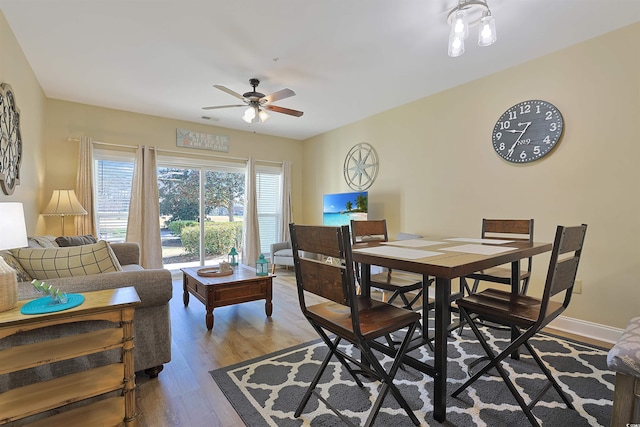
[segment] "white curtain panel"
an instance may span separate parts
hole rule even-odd
[[[282,198],[281,214],[280,239],[281,242],[289,241],[290,237],[289,229],[289,225],[292,221],[292,212],[291,189],[291,163],[288,161],[283,161],[282,168],[282,192],[281,190]]]
[[[77,178],[75,191],[79,202],[87,212],[87,215],[75,215],[75,229],[76,235],[83,235],[90,234],[97,237],[93,191],[93,142],[91,137],[81,137],[79,145],[79,152]]]
[[[133,179],[127,229],[126,241],[140,243],[141,265],[146,269],[162,268],[162,253],[159,214],[159,199],[157,179],[156,152],[154,147],[139,146],[136,151]]]
[[[260,241],[257,206],[255,160],[250,156],[247,163],[245,192],[246,200],[244,214],[242,258],[242,263],[254,267],[260,253]]]

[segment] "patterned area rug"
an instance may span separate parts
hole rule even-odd
[[[293,414],[327,350],[323,342],[316,341],[211,372],[212,376],[232,404],[247,426],[343,426],[342,421],[313,395],[300,418],[295,418]],[[614,385],[614,374],[606,369],[606,350],[590,347],[548,335],[541,335],[531,341],[563,387],[577,410],[568,409],[554,390],[550,389],[532,411],[543,426],[608,426],[610,422]],[[514,426],[529,425],[528,421],[496,370],[492,370],[455,398],[447,397],[447,422],[443,425],[458,426]],[[324,397],[339,409],[357,425],[362,425],[377,394],[379,383],[363,380],[365,388],[359,388],[334,357],[319,385]],[[423,426],[441,425],[432,418],[432,378],[409,367],[396,374],[396,383]],[[482,349],[470,330],[466,329],[460,338],[455,334],[449,339],[448,354],[448,395],[468,378],[468,364],[483,355]],[[527,402],[541,390],[545,378],[524,347],[519,361],[508,359],[507,370]],[[412,426],[411,421],[389,393],[375,422],[376,426]],[[484,329],[492,336],[491,342],[495,349],[504,348],[509,341],[508,332]],[[425,347],[413,351],[413,355],[432,363],[432,353]]]

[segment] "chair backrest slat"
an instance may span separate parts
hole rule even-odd
[[[563,310],[567,307],[570,301],[581,256],[586,233],[587,225],[583,224],[580,226],[568,227],[558,226],[557,229],[553,247],[542,300],[539,320],[544,320],[545,324],[553,319],[546,319],[546,312],[550,299],[561,292],[565,292],[563,304]],[[553,317],[557,317],[558,313]]]
[[[298,248],[293,247],[292,241],[292,248],[295,253],[295,249],[302,251],[338,258],[343,258],[342,248],[340,247],[337,235],[339,228],[335,227],[318,227],[294,225],[296,227],[296,231],[298,238],[297,240]]]
[[[483,219],[482,232],[482,238],[505,238],[507,235],[509,239],[518,240],[525,240],[533,242],[533,230],[534,220],[532,219],[527,220],[513,219],[487,219]]]
[[[366,241],[388,241],[388,236],[386,224],[386,220],[351,220],[352,243],[356,243]]]
[[[346,273],[345,268],[341,265],[333,265],[333,264],[310,259],[301,258],[297,267],[300,271],[301,283],[303,290],[344,305],[348,305],[346,278]]]
[[[550,292],[551,297],[570,288],[574,283],[580,258],[573,257],[559,262],[558,263],[555,270],[553,276]]]
[[[351,251],[350,235],[348,226],[337,227],[290,224],[290,231],[299,298],[302,310],[306,312],[305,292],[309,292],[340,304],[350,306],[355,297],[355,284]]]

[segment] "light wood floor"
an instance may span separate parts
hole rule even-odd
[[[141,373],[137,377],[136,401],[139,413],[138,422],[140,427],[184,426],[230,427],[240,426],[244,424],[211,377],[209,371],[237,363],[315,339],[317,335],[301,314],[298,302],[294,276],[291,270],[277,269],[273,286],[273,313],[271,318],[266,318],[263,300],[233,306],[221,307],[214,310],[215,321],[213,331],[206,330],[204,306],[192,296],[188,307],[184,307],[182,296],[182,280],[175,280],[173,297],[170,303],[172,330],[172,359],[156,379],[150,379]],[[608,344],[572,337],[592,344],[604,346]]]

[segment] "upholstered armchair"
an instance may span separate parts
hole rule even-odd
[[[271,244],[270,248],[272,268],[272,274],[276,273],[275,272],[276,265],[284,266],[287,268],[294,265],[293,254],[290,240],[286,242],[282,242]]]

